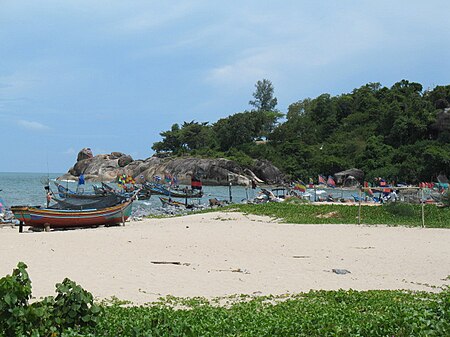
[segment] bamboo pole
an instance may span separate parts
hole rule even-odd
[[[424,214],[425,206],[424,194],[424,190],[422,187],[421,192],[422,208],[422,227],[425,228],[425,212]]]
[[[359,196],[358,200],[359,204],[358,211],[358,225],[362,224],[361,223],[361,207],[362,191],[360,187],[359,192]]]

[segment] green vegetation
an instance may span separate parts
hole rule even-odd
[[[300,204],[285,202],[283,203],[247,204],[241,204],[233,205],[232,209],[250,214],[261,215],[277,218],[286,223],[303,224],[356,224],[358,221],[358,205],[320,205]],[[398,203],[390,203],[380,206],[361,206],[361,224],[382,224],[392,226],[422,226],[421,206],[417,205]],[[434,205],[425,205],[425,223],[426,227],[435,228],[450,228],[450,208],[439,208]]]
[[[278,219],[283,223],[298,224],[358,224],[358,205],[334,204],[327,204],[313,205],[306,201],[292,197],[292,201],[278,203],[248,204],[236,204],[225,206],[218,208],[209,208],[202,210],[192,212],[189,214],[200,214],[205,213],[234,211],[263,216],[267,216]],[[381,206],[375,206],[361,205],[361,223],[369,225],[408,226],[415,227],[422,226],[422,210],[421,205],[401,203],[388,203]],[[425,222],[425,226],[429,228],[450,228],[450,208],[427,204],[424,206]],[[173,215],[149,215],[148,218],[164,218],[184,216],[186,214],[177,214]]]
[[[66,278],[62,283],[56,285],[57,297],[47,297],[40,301],[29,303],[32,292],[31,281],[26,270],[27,266],[23,263],[19,262],[17,268],[13,270],[12,275],[8,275],[0,279],[0,336],[57,336],[59,332],[74,329],[83,330],[95,326],[101,309],[98,305],[94,304],[92,295],[72,281]]]
[[[150,336],[351,336],[442,336],[450,334],[450,292],[447,287],[438,293],[400,291],[315,291],[294,295],[255,297],[243,295],[209,301],[203,298],[181,299],[169,297],[158,302],[142,306],[130,306],[130,303],[116,300],[103,303],[99,306],[92,303],[92,295],[67,279],[57,286],[57,298],[49,297],[29,305],[31,294],[31,282],[26,271],[26,265],[20,262],[12,274],[0,279],[0,336]]]
[[[450,111],[450,85],[424,90],[421,84],[403,80],[388,88],[376,83],[369,83],[348,93],[336,96],[323,94],[315,98],[302,99],[290,105],[283,121],[278,120],[284,115],[276,109],[277,100],[274,96],[274,89],[270,81],[263,80],[257,82],[253,100],[249,102],[254,110],[237,113],[212,123],[185,122],[181,127],[175,123],[170,130],[160,133],[163,139],[151,147],[158,153],[169,153],[173,155],[188,155],[207,157],[224,157],[232,159],[247,167],[251,167],[253,159],[268,159],[292,178],[306,179],[321,174],[328,175],[353,167],[361,168],[366,174],[366,181],[381,176],[388,180],[412,182],[433,181],[439,173],[450,175]]]

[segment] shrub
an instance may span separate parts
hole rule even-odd
[[[66,278],[62,283],[56,285],[57,296],[55,298],[51,296],[39,301],[29,304],[32,292],[31,280],[26,270],[27,266],[24,262],[19,262],[16,269],[11,274],[0,279],[0,336],[41,336],[56,335],[57,331],[61,332],[65,330],[73,328],[77,330],[94,325],[100,312],[100,308],[94,304],[92,295],[72,281]]]

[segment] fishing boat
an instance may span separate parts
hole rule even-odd
[[[131,214],[132,205],[134,198],[131,198],[123,203],[110,207],[98,209],[68,210],[62,210],[29,206],[12,206],[11,210],[14,214],[21,224],[38,228],[59,228],[82,227],[90,227],[102,225],[114,225],[125,222]]]
[[[143,190],[149,191],[151,194],[162,195],[168,196],[176,198],[201,198],[203,194],[201,190],[195,191],[192,189],[188,189],[186,188],[181,190],[179,189],[174,189],[168,188],[161,184],[152,182],[148,182],[143,185]]]
[[[102,194],[78,194],[73,192],[67,188],[56,182],[55,183],[58,189],[58,194],[49,193],[48,198],[48,202],[52,201],[56,202],[52,206],[48,206],[49,209],[70,210],[97,209],[115,206],[122,203],[133,195],[124,195],[113,192],[106,192]]]
[[[163,206],[170,206],[186,208],[186,207],[185,203],[180,202],[173,200],[172,199],[163,197],[159,197],[159,198],[161,201]]]
[[[131,190],[126,191],[124,190],[122,191],[118,191],[114,189],[114,188],[103,182],[102,181],[101,186],[99,186],[93,185],[95,195],[104,195],[109,193],[113,193],[128,197],[132,196],[134,192],[138,189],[139,189],[139,193],[137,195],[137,199],[140,200],[147,200],[151,197],[151,193],[147,190],[143,189],[143,188],[136,185],[133,185]]]

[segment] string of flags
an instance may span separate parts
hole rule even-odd
[[[133,177],[130,176],[125,174],[123,174],[118,177],[118,184],[124,186],[122,185],[130,184],[134,184],[136,183]]]

